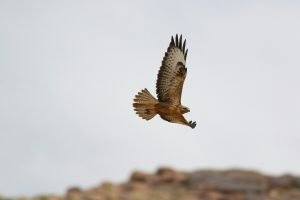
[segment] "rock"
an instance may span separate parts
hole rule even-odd
[[[295,185],[296,188],[300,188],[300,177],[294,177],[294,181]]]
[[[84,196],[84,200],[105,200],[110,199],[114,200],[115,199],[119,199],[120,193],[120,186],[109,182],[105,182],[99,186],[95,187],[85,191]]]
[[[66,197],[66,200],[82,200],[83,198],[83,193],[79,187],[71,187],[73,188],[69,188],[67,191],[65,199]]]
[[[136,171],[132,173],[130,179],[131,182],[141,182],[146,183],[151,181],[151,176],[146,173],[140,171]]]
[[[197,171],[190,174],[189,185],[193,190],[216,190],[226,192],[243,192],[260,193],[264,192],[267,188],[267,179],[262,175],[258,173],[249,171],[234,170],[220,171],[216,171],[207,170],[203,171]]]
[[[68,189],[65,196],[44,195],[40,196],[19,198],[15,200],[151,200],[149,199],[158,200],[300,200],[300,177],[295,177],[291,175],[285,175],[277,177],[272,177],[261,174],[257,172],[241,170],[228,170],[222,171],[206,170],[202,170],[189,173],[178,171],[167,167],[163,167],[158,169],[155,173],[151,174],[139,171],[132,173],[128,182],[120,184],[114,184],[109,182],[105,182],[93,188],[83,190],[78,187],[73,187]],[[0,200],[5,200],[10,199],[2,197]]]
[[[128,182],[130,183],[123,184],[122,187],[123,191],[127,192],[138,191],[145,191],[149,189],[147,188],[149,188],[147,184],[142,183],[138,182]]]
[[[156,172],[157,180],[162,183],[185,183],[187,180],[187,175],[185,173],[176,171],[170,168],[164,167],[160,167]]]
[[[277,190],[273,189],[269,194],[269,197],[271,197],[271,200],[300,200],[300,190],[290,189],[281,189]]]
[[[270,188],[276,188],[274,187],[283,188],[288,188],[296,186],[297,181],[290,175],[281,175],[283,176],[276,177],[272,177],[268,178],[269,189]]]

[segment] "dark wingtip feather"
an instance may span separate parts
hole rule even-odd
[[[188,48],[184,54],[184,55],[185,61],[187,56],[188,51]]]
[[[170,45],[173,46],[175,46],[174,37],[172,36]]]
[[[179,48],[182,49],[182,35],[180,35],[179,42]]]
[[[184,55],[185,60],[187,56],[188,49],[184,49],[186,48],[186,40],[185,38],[183,42],[182,35],[181,33],[180,36],[177,34],[176,35],[171,37],[170,47],[174,46],[180,49]],[[165,57],[167,54],[166,52],[166,54]]]

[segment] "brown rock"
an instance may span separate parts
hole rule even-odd
[[[139,191],[145,191],[149,189],[147,188],[149,188],[147,184],[142,183],[138,182],[131,182],[129,183],[123,184],[122,186],[122,190],[126,192]]]
[[[115,200],[119,199],[120,193],[120,186],[109,182],[105,182],[98,186],[85,191],[84,194],[84,200],[105,200],[110,199],[112,200],[117,199]]]
[[[66,196],[66,200],[82,200],[83,198],[83,193],[79,187],[71,187],[73,188],[69,188],[67,191]]]
[[[276,188],[274,187],[282,188],[286,188],[295,187],[297,182],[296,182],[295,178],[290,175],[282,175],[284,176],[274,177],[270,177],[268,180],[269,188]]]
[[[300,200],[300,190],[292,189],[287,189],[281,190],[283,189],[277,189],[276,194],[275,196],[273,191],[272,198],[273,196],[272,200]]]
[[[133,172],[130,178],[130,181],[135,182],[141,182],[145,183],[150,181],[151,177],[149,174],[139,171],[134,171],[136,172]]]
[[[216,171],[210,170],[204,170],[188,173],[181,172],[170,168],[162,167],[157,170],[154,174],[148,174],[143,172],[137,171],[132,174],[128,182],[121,184],[114,184],[109,182],[105,182],[98,186],[85,190],[75,187],[68,189],[64,197],[48,195],[19,198],[15,200],[300,200],[300,177],[296,177],[289,175],[285,175],[277,177],[269,177],[253,171],[235,170]],[[9,199],[4,197],[1,199]]]
[[[157,169],[156,176],[158,177],[158,181],[160,182],[167,183],[174,183],[174,182],[178,183],[182,183],[187,181],[187,177],[185,173],[176,171],[170,168],[164,167]]]
[[[265,191],[267,187],[267,182],[266,178],[262,175],[258,173],[249,171],[234,170],[220,171],[216,171],[207,170],[203,171],[197,171],[190,174],[189,185],[191,189],[198,190],[205,190],[210,189],[222,191],[227,192],[244,192],[261,193]]]

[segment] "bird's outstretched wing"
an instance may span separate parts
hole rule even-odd
[[[163,119],[169,122],[181,124],[189,126],[192,128],[195,128],[196,126],[196,122],[194,121],[195,122],[189,121],[189,122],[185,119],[183,115],[160,115],[162,119]]]
[[[188,51],[186,48],[185,50],[186,40],[182,41],[182,34],[179,38],[176,34],[175,41],[172,36],[170,44],[165,55],[163,59],[162,64],[158,73],[158,76],[156,84],[156,91],[158,98],[159,102],[167,102],[171,104],[177,105],[181,105],[181,97],[183,85],[186,76],[187,70],[185,66]]]

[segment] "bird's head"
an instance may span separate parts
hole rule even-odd
[[[188,107],[182,106],[181,109],[182,114],[189,112],[190,112],[190,109]]]

